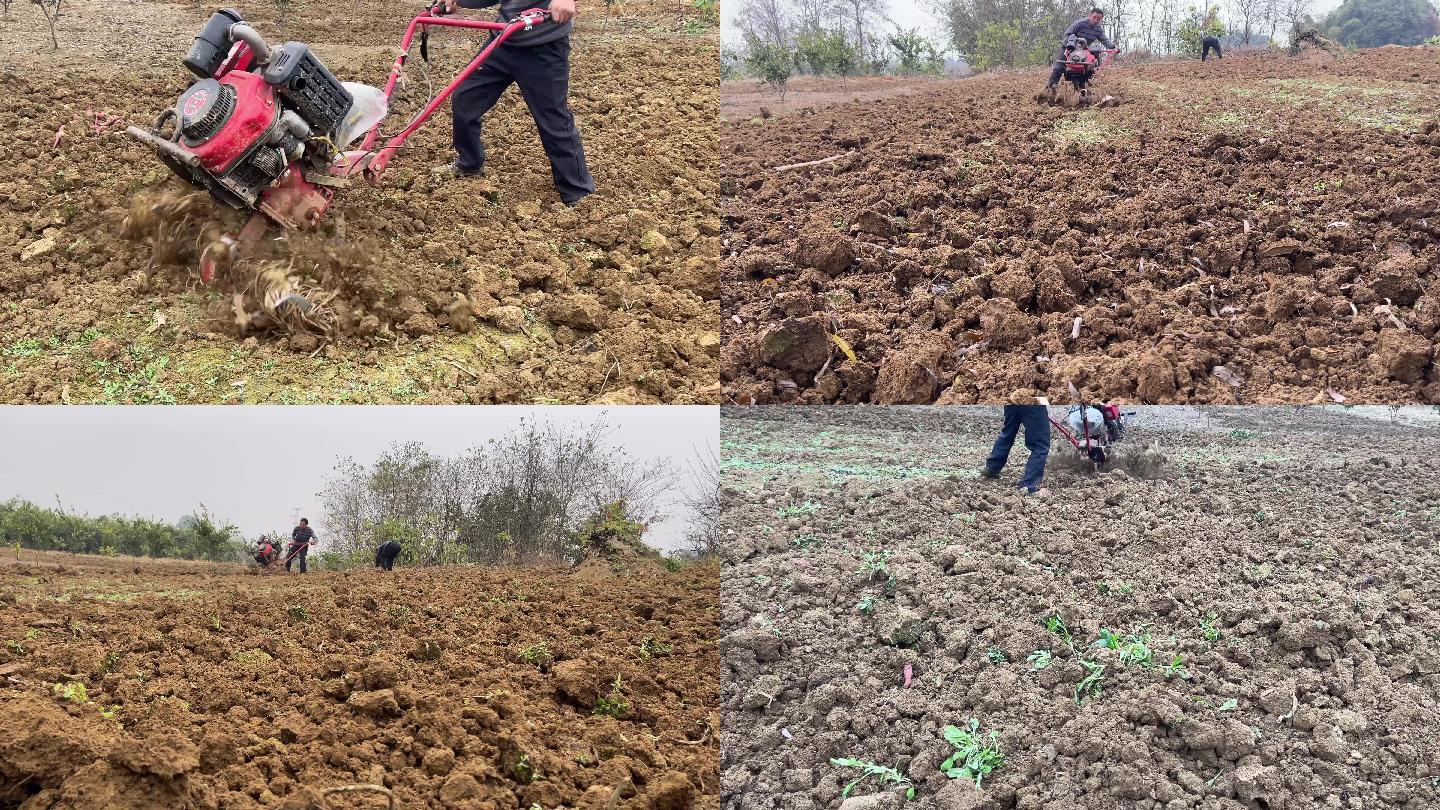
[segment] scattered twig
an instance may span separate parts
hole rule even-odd
[[[795,169],[824,164],[832,162],[854,153],[853,152],[847,152],[816,160],[790,164],[773,167],[772,171],[787,171]]]

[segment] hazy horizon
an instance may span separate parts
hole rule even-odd
[[[234,523],[248,540],[266,532],[288,532],[296,517],[309,517],[325,551],[324,511],[319,493],[337,463],[348,456],[366,465],[392,444],[416,440],[433,452],[451,455],[506,433],[527,417],[570,426],[589,425],[603,417],[612,430],[610,440],[640,460],[671,458],[683,472],[697,449],[718,449],[718,409],[704,406],[494,406],[90,406],[0,406],[0,501],[16,498],[89,516],[118,515],[175,522],[205,506],[217,520]],[[681,547],[689,516],[674,490],[662,501],[670,518],[649,528],[645,542],[667,551]]]

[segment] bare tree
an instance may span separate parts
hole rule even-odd
[[[703,556],[714,556],[719,554],[721,522],[720,487],[721,483],[719,458],[714,448],[708,445],[703,448],[697,448],[688,466],[688,478],[684,492],[684,504],[692,514],[691,523],[686,533],[686,538],[691,552]]]
[[[582,521],[610,502],[625,501],[626,518],[642,524],[663,520],[662,506],[674,485],[675,472],[669,459],[636,460],[611,441],[612,429],[602,423],[578,430],[531,422],[506,436],[452,457],[438,456],[417,443],[393,445],[367,467],[347,458],[338,465],[321,494],[325,506],[332,549],[353,559],[398,533],[423,565],[457,562],[502,563],[566,559],[572,534]]]
[[[1236,14],[1240,19],[1243,27],[1242,40],[1243,44],[1248,47],[1252,44],[1252,32],[1254,24],[1263,20],[1263,14],[1267,0],[1230,0]]]
[[[55,27],[58,20],[60,5],[60,0],[33,0],[34,4],[40,9],[47,22],[52,43],[52,50],[58,51],[58,41]]]
[[[744,0],[737,17],[737,24],[741,31],[751,34],[768,43],[778,45],[788,43],[792,24],[790,16],[783,0]]]

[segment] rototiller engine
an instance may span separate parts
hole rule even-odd
[[[1073,88],[1075,94],[1073,103],[1082,106],[1092,104],[1091,86],[1100,76],[1119,52],[1119,49],[1105,49],[1100,42],[1087,42],[1084,38],[1072,37],[1064,44],[1061,64],[1063,80]],[[1107,96],[1099,102],[1099,106],[1110,106],[1114,101],[1113,97]],[[1047,96],[1040,99],[1048,103],[1058,101],[1052,90]]]
[[[336,191],[358,173],[375,185],[396,151],[491,53],[514,33],[543,21],[549,11],[532,8],[508,23],[446,18],[442,3],[436,3],[410,21],[384,90],[338,80],[304,42],[288,42],[274,48],[232,8],[215,12],[197,37],[182,64],[199,78],[149,129],[128,126],[127,133],[152,147],[163,162],[181,178],[205,190],[225,205],[254,212],[237,239],[226,237],[206,250],[201,259],[201,278],[210,282],[218,262],[232,259],[241,244],[261,238],[269,220],[287,229],[308,229],[320,222]],[[379,130],[418,28],[422,31],[421,54],[426,57],[426,39],[430,25],[490,30],[494,36],[449,85],[433,97],[404,129],[377,148]],[[350,144],[363,136],[357,150],[345,151]]]
[[[1049,420],[1054,427],[1075,449],[1098,469],[1108,461],[1113,447],[1125,439],[1127,426],[1126,417],[1135,415],[1135,411],[1122,411],[1118,405],[1106,403],[1097,405],[1078,405],[1070,408],[1063,422],[1051,416]]]

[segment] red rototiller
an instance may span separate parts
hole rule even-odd
[[[1084,106],[1092,103],[1091,86],[1101,75],[1119,53],[1119,49],[1105,49],[1098,42],[1088,43],[1082,38],[1067,44],[1064,49],[1064,57],[1060,62],[1063,80],[1075,90],[1075,103]],[[1110,96],[1106,96],[1099,102],[1099,106],[1109,106],[1115,100]],[[1052,91],[1049,100],[1056,100]]]
[[[1047,417],[1054,428],[1084,457],[1094,464],[1097,469],[1107,463],[1112,447],[1126,437],[1126,417],[1135,415],[1134,411],[1122,412],[1118,406],[1113,404],[1075,406],[1069,409],[1064,420],[1058,420],[1047,413]]]
[[[253,212],[237,239],[225,237],[201,257],[201,280],[212,281],[218,263],[232,259],[239,244],[260,239],[270,221],[288,229],[310,229],[320,222],[337,191],[357,175],[376,185],[396,151],[509,36],[543,21],[549,11],[531,8],[509,23],[448,18],[438,2],[410,21],[383,91],[339,82],[304,43],[288,42],[274,48],[232,8],[215,12],[197,37],[182,63],[200,79],[182,94],[174,108],[163,111],[149,130],[131,125],[126,132],[154,148],[162,162],[187,182],[203,189],[228,206]],[[377,147],[380,126],[406,62],[417,30],[421,31],[421,53],[424,58],[431,25],[494,31],[489,43],[402,130]],[[357,139],[358,149],[345,151]]]

